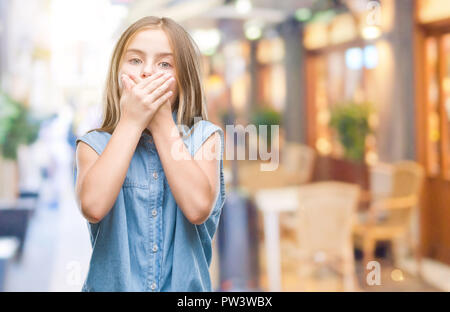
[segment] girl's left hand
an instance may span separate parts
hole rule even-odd
[[[146,129],[148,129],[151,133],[152,131],[152,127],[154,130],[157,126],[157,124],[161,125],[161,124],[173,121],[172,112],[172,105],[171,101],[172,97],[165,102],[165,103],[160,106],[150,122],[147,126]],[[129,76],[135,83],[139,83],[142,79],[138,77],[132,76],[134,75],[129,75]]]

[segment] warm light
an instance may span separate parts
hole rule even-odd
[[[252,8],[252,4],[250,0],[237,0],[235,3],[235,7],[237,12],[242,15],[246,14],[250,12]]]
[[[445,77],[447,78],[444,78],[442,86],[443,86],[443,88],[444,92],[449,93],[450,91],[450,79],[449,77]]]
[[[225,85],[225,83],[223,77],[219,75],[215,74],[211,75],[210,75],[206,81],[206,89],[209,95],[210,95],[214,97],[219,95],[223,92]]]
[[[362,37],[367,40],[371,40],[376,39],[381,36],[381,31],[380,27],[376,26],[365,26],[362,30]]]
[[[329,32],[329,42],[332,44],[341,44],[346,42],[350,42],[358,37],[357,28],[354,17],[348,13],[346,14],[340,14],[334,17],[330,23]]]
[[[428,23],[446,19],[450,16],[450,4],[448,1],[430,0],[419,0],[417,4],[418,8],[417,10],[418,14],[418,18],[420,22],[424,23]]]
[[[377,128],[379,124],[379,119],[377,114],[372,113],[372,114],[369,115],[369,117],[368,122],[371,128]]]
[[[440,140],[439,121],[439,115],[435,112],[431,112],[429,115],[428,119],[429,127],[429,137],[430,141],[434,142],[438,142]]]
[[[306,24],[304,32],[304,44],[307,49],[317,49],[322,48],[328,45],[329,40],[328,25],[327,23],[319,22],[311,22]]]
[[[276,38],[272,39],[262,39],[258,44],[256,56],[257,60],[262,64],[266,64],[280,62],[284,59],[285,52],[284,41],[280,38]]]
[[[330,117],[330,112],[327,110],[322,110],[318,113],[317,118],[317,122],[321,125],[327,125],[329,122],[331,115]]]
[[[396,269],[391,272],[391,277],[393,281],[399,282],[404,280],[404,277],[402,271],[398,269]]]
[[[323,138],[319,138],[316,142],[316,147],[320,154],[325,155],[330,154],[331,150],[331,145],[329,141],[327,139]]]
[[[377,163],[378,161],[378,156],[374,151],[370,151],[366,153],[365,159],[367,164],[369,165],[373,165]]]

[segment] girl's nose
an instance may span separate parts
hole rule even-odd
[[[141,75],[142,79],[144,79],[152,75],[148,72],[143,72]]]
[[[148,65],[144,67],[143,66],[141,75],[142,79],[144,79],[151,76],[156,73],[156,70],[150,65]]]

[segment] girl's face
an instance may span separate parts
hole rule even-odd
[[[139,32],[132,40],[123,55],[120,69],[119,70],[119,77],[123,74],[127,74],[135,77],[135,80],[139,81],[161,71],[169,73],[176,79],[176,69],[175,69],[173,53],[166,35],[164,31],[157,29],[147,29]],[[178,94],[178,90],[177,83],[172,83],[169,88],[173,93],[173,97],[169,97],[172,105]]]

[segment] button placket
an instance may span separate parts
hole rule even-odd
[[[151,284],[150,285],[151,291],[157,290],[157,286],[156,282],[159,278],[158,270],[159,272],[158,266],[160,265],[158,259],[158,255],[157,253],[159,249],[156,237],[152,237],[151,242],[151,246],[150,250],[151,254],[150,256],[151,260],[149,260],[153,263],[152,268],[152,277],[150,280]],[[152,208],[151,213],[151,220],[152,218],[151,225],[154,232],[158,233],[158,220],[155,218],[158,214],[158,209],[156,208]],[[151,174],[153,178],[154,182],[149,184],[155,185],[155,189],[158,190],[160,182],[159,176],[157,168],[154,168]],[[159,194],[157,194],[154,203],[155,207],[159,206],[158,200]]]

